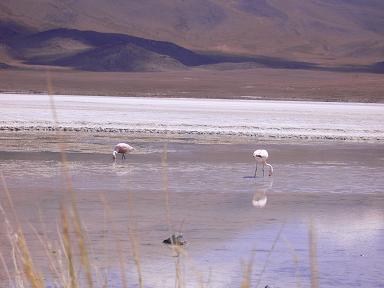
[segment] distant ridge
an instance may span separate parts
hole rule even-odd
[[[207,69],[217,69],[221,70],[232,69],[243,69],[259,67],[290,69],[325,70],[330,71],[351,72],[384,73],[382,62],[363,65],[349,65],[325,66],[303,61],[294,61],[278,57],[260,56],[249,56],[230,54],[196,52],[170,42],[148,39],[117,33],[106,33],[73,29],[61,28],[38,32],[16,25],[0,23],[0,30],[5,31],[2,41],[11,57],[27,65],[43,65],[65,67],[79,70],[94,71],[134,72],[165,71],[185,69],[197,66]],[[6,62],[2,68],[9,68]]]
[[[343,65],[347,64],[362,65],[383,61],[384,55],[384,0],[233,0],[229,1],[217,0],[152,0],[138,1],[80,0],[74,1],[50,0],[40,1],[19,0],[15,1],[0,1],[0,18],[3,23],[13,23],[13,30],[24,26],[33,31],[54,31],[61,28],[125,35],[133,35],[137,37],[173,43],[193,51],[202,51],[217,54],[264,56],[272,58],[287,59],[291,61],[315,63],[322,66]],[[0,35],[4,34],[0,28]],[[197,65],[189,63],[185,65]]]
[[[0,69],[6,69],[12,67],[10,65],[3,63],[0,62]]]
[[[61,66],[90,71],[126,71],[131,72],[171,70],[189,67],[222,63],[254,63],[265,67],[299,69],[316,67],[313,64],[269,57],[258,57],[216,54],[204,54],[195,52],[170,42],[153,40],[115,33],[105,33],[61,28],[41,32],[13,34],[5,42],[8,46],[12,56],[27,64]]]

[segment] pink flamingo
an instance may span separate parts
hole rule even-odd
[[[262,165],[263,176],[264,178],[264,168],[265,166],[269,167],[269,176],[272,176],[273,172],[273,168],[272,165],[267,163],[266,161],[268,158],[268,154],[267,150],[261,149],[259,149],[254,151],[253,156],[255,158],[256,162],[256,166],[255,170],[254,177],[256,177],[258,163],[262,163],[263,167]]]
[[[117,153],[122,154],[122,159],[126,159],[125,154],[128,153],[133,152],[131,151],[136,150],[133,147],[128,144],[124,143],[119,143],[114,147],[113,156],[113,160],[116,160]]]

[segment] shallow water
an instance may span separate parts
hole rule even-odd
[[[170,234],[167,222],[165,183],[168,183],[169,203],[172,231],[182,230],[187,241],[186,252],[180,259],[186,287],[195,287],[203,282],[208,287],[237,287],[241,284],[242,270],[241,261],[253,260],[251,279],[253,287],[308,287],[312,281],[318,281],[321,287],[383,287],[382,272],[384,265],[384,195],[383,146],[373,144],[309,144],[305,145],[263,144],[268,150],[275,172],[274,176],[253,178],[254,164],[251,156],[255,145],[170,143],[166,145],[167,161],[162,160],[164,143],[134,143],[140,149],[123,161],[112,162],[110,153],[103,153],[98,147],[103,144],[108,147],[108,138],[95,138],[90,136],[88,140],[89,148],[86,153],[72,142],[71,150],[80,151],[67,153],[69,162],[64,168],[69,171],[77,198],[77,204],[90,241],[92,262],[108,275],[110,287],[122,287],[118,254],[124,257],[130,287],[136,287],[137,279],[129,241],[129,228],[136,226],[140,240],[141,265],[145,287],[174,287],[175,261],[172,251],[161,243]],[[58,152],[44,151],[21,152],[10,145],[0,150],[0,168],[7,182],[19,216],[27,230],[27,236],[37,265],[44,271],[48,270],[44,251],[29,229],[28,222],[55,240],[60,204],[68,196],[67,184],[63,176],[63,167]],[[5,232],[0,233],[3,252],[7,247]],[[6,206],[5,195],[1,192],[1,202]],[[106,206],[111,207],[110,216],[106,211]],[[3,281],[7,278],[0,272]]]

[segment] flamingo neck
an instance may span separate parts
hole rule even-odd
[[[113,151],[113,158],[116,159],[116,156],[118,152],[117,151]]]

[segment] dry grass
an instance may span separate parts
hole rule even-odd
[[[129,242],[131,246],[131,249],[137,273],[139,286],[141,288],[145,287],[144,286],[142,273],[141,264],[139,245],[139,239],[136,226],[133,222],[134,218],[131,212],[133,209],[133,205],[132,196],[129,190],[128,197],[128,213],[129,211],[128,220],[128,230]]]
[[[250,288],[251,286],[251,282],[252,270],[254,263],[254,255],[252,255],[252,256],[248,263],[243,263],[242,268],[243,266],[243,277],[240,288]]]
[[[317,237],[313,218],[310,219],[309,230],[309,244],[310,254],[309,256],[310,260],[311,280],[311,288],[318,288],[319,286],[318,276],[317,255]]]
[[[13,261],[15,273],[15,277],[16,283],[23,283],[23,277],[19,276],[22,274],[29,284],[34,288],[44,288],[44,283],[43,279],[41,275],[37,270],[32,260],[32,258],[26,242],[23,230],[18,219],[17,214],[14,207],[12,199],[4,177],[2,173],[0,173],[2,184],[8,200],[9,205],[13,215],[14,220],[16,224],[12,226],[12,223],[4,209],[0,204],[0,210],[3,215],[4,220],[7,230],[7,234],[11,247]],[[10,277],[9,269],[5,265],[7,273]]]
[[[31,227],[43,248],[56,284],[61,287],[75,288],[84,287],[79,275],[83,270],[85,274],[86,286],[90,288],[95,287],[108,287],[107,280],[96,283],[92,276],[98,274],[97,267],[92,268],[89,253],[90,245],[87,241],[87,236],[82,224],[77,205],[76,195],[72,183],[64,143],[64,135],[58,130],[56,136],[58,140],[62,166],[62,174],[65,180],[67,193],[71,198],[62,200],[60,219],[62,228],[57,230],[61,245],[56,248],[58,257],[53,258],[50,253],[51,245],[48,239],[41,237],[34,227]],[[2,262],[10,283],[15,283],[16,288],[26,287],[29,283],[33,288],[43,288],[45,284],[42,277],[37,271],[33,262],[21,227],[4,177],[1,178],[13,215],[16,220],[17,233],[13,232],[13,227],[4,208],[0,206],[7,229],[8,237],[13,253],[13,259],[15,275],[12,276],[2,254],[0,254]],[[144,288],[144,283],[142,273],[139,246],[139,238],[133,215],[133,202],[129,188],[128,211],[128,237],[137,274],[139,287]],[[164,180],[164,192],[166,196],[167,221],[170,232],[172,229],[169,204],[166,151],[167,147],[165,145],[164,152],[165,157],[163,162]],[[53,93],[51,75],[47,70],[47,86],[54,127],[59,125]],[[121,272],[122,287],[128,287],[125,274],[126,268],[120,241],[117,241],[118,252]],[[180,267],[180,257],[177,257],[175,262],[176,272],[176,282],[175,287],[179,288],[183,287],[182,275]],[[110,209],[106,199],[102,197],[104,209],[110,217]],[[172,251],[179,255],[183,253],[180,247],[172,246]],[[65,205],[70,202],[70,209]],[[75,251],[79,252],[77,258]],[[24,269],[22,274],[21,265]]]
[[[92,249],[88,235],[82,223],[77,204],[76,194],[73,188],[63,141],[58,141],[60,146],[62,167],[62,174],[65,180],[67,193],[71,199],[61,199],[60,219],[57,231],[59,244],[55,246],[45,234],[40,235],[35,227],[30,227],[41,245],[48,263],[50,275],[40,273],[38,267],[34,262],[28,246],[28,242],[25,237],[4,176],[0,173],[3,190],[7,197],[9,209],[8,212],[4,204],[0,202],[0,210],[6,229],[6,233],[10,247],[9,260],[0,250],[0,262],[8,279],[9,287],[22,288],[26,287],[43,288],[48,284],[66,288],[91,287],[109,287],[107,276],[103,279],[96,276],[102,274],[97,266],[92,264],[92,260],[89,253]],[[137,281],[129,279],[132,286],[146,288],[141,266],[140,249],[138,230],[133,212],[134,202],[129,187],[128,190],[128,235],[132,259],[136,269]],[[281,236],[284,225],[283,223],[275,238],[259,277],[252,287],[252,272],[254,265],[254,254],[250,259],[248,263],[242,264],[243,272],[242,282],[238,284],[240,288],[259,287],[263,275],[267,268],[269,260]],[[172,223],[171,196],[169,188],[167,145],[165,143],[161,162],[163,174],[163,187],[165,212],[169,235],[175,232],[175,223]],[[186,288],[185,274],[183,270],[184,264],[184,259],[188,259],[188,253],[182,246],[170,245],[175,267],[175,288]],[[316,237],[312,221],[310,227],[310,253],[312,278],[311,287],[318,288],[318,273],[316,263]],[[126,288],[130,287],[126,275],[127,266],[119,237],[115,237],[120,266],[121,287]],[[47,85],[50,96],[52,115],[55,125],[59,125],[54,100],[51,80],[49,72],[47,72]],[[112,231],[116,230],[111,219],[111,211],[110,206],[105,197],[101,196],[101,200],[105,213],[105,226],[112,227]],[[195,274],[201,288],[210,286],[204,283],[204,274],[196,269]],[[57,130],[57,139],[64,140],[64,136]],[[179,228],[179,232],[184,222],[183,220]],[[45,279],[52,279],[46,283]],[[294,261],[299,261],[294,256]],[[54,256],[51,251],[55,251]]]
[[[119,263],[120,272],[122,285],[122,288],[128,288],[126,274],[126,267],[124,259],[124,255],[123,250],[121,244],[121,239],[118,237],[116,237],[116,242],[117,252]],[[111,211],[110,206],[106,198],[102,195],[101,200],[103,204],[104,210],[106,213],[107,218],[110,220],[111,218]],[[110,224],[109,224],[112,229],[112,231],[116,231],[116,228],[113,221],[109,221]],[[106,283],[103,287],[107,287]],[[106,231],[106,229],[103,230]]]
[[[0,260],[9,281],[15,288],[31,287],[35,288],[46,287],[44,280],[53,278],[52,282],[59,287],[73,288],[82,287],[109,287],[107,279],[99,279],[94,276],[100,274],[99,268],[94,266],[90,257],[91,246],[77,210],[76,197],[71,197],[70,206],[66,206],[66,201],[61,205],[60,222],[58,233],[60,243],[59,247],[54,247],[45,235],[41,236],[34,227],[31,227],[45,252],[46,258],[51,275],[42,275],[33,260],[19,220],[3,175],[1,175],[2,186],[7,196],[10,214],[2,205],[0,208],[6,228],[11,249],[13,267],[9,267],[4,255],[0,252]],[[128,209],[129,213],[127,223],[129,240],[133,262],[136,268],[137,282],[130,278],[130,286],[126,277],[126,263],[122,252],[121,241],[115,237],[121,272],[121,287],[125,288],[135,286],[142,288],[146,287],[141,267],[139,236],[133,213],[134,202],[128,188]],[[279,230],[273,242],[266,261],[262,267],[261,273],[257,280],[251,278],[254,265],[253,255],[248,263],[242,264],[243,272],[242,280],[239,284],[240,288],[260,287],[261,281],[269,263],[270,258],[281,236],[284,223]],[[174,256],[175,278],[175,288],[181,288],[186,287],[183,265],[184,258],[188,257],[186,250],[182,247],[175,245],[171,245],[171,252]],[[167,146],[165,145],[162,159],[163,175],[163,183],[166,214],[166,219],[170,235],[174,232],[171,214],[171,196],[168,186]],[[316,263],[316,237],[312,223],[309,230],[311,267],[312,277],[311,287],[318,287],[318,273]],[[103,196],[101,200],[105,209],[108,221],[107,225],[113,228],[114,224],[110,219],[110,206]],[[204,275],[196,271],[199,287],[210,287],[203,283]],[[297,265],[298,258],[294,256],[294,261]],[[57,251],[53,257],[51,250]],[[300,287],[299,280],[297,286]],[[292,246],[290,249],[294,252]]]
[[[66,205],[66,200],[63,200],[60,212],[60,226],[58,230],[58,237],[60,240],[60,246],[53,248],[51,242],[45,236],[41,236],[32,225],[31,228],[38,239],[45,253],[54,282],[59,287],[73,288],[84,287],[108,287],[107,281],[96,281],[92,276],[98,274],[98,267],[92,268],[89,254],[90,244],[87,240],[86,232],[81,222],[76,203],[76,197],[72,195],[69,208]],[[6,193],[10,209],[15,223],[9,219],[8,214],[1,204],[0,209],[7,228],[7,234],[12,250],[14,268],[9,268],[2,254],[0,254],[2,265],[6,272],[9,282],[17,288],[27,287],[40,288],[45,287],[44,278],[37,270],[32,258],[14,207],[10,193],[7,187],[5,179],[1,173],[1,180],[3,185],[3,189]],[[131,194],[128,189],[128,211],[130,211],[128,218],[128,233],[133,259],[136,269],[138,286],[141,288],[145,287],[141,269],[141,263],[139,247],[139,238],[133,214],[133,202]],[[175,287],[180,288],[185,287],[182,269],[182,256],[185,255],[185,250],[181,247],[175,245],[171,245],[172,253],[176,255],[175,260]],[[126,266],[122,251],[124,251],[120,245],[121,241],[117,241],[118,253],[120,257],[121,275],[122,287],[128,287],[127,280],[125,276]],[[169,229],[172,231],[172,227],[170,213],[169,198],[167,198],[167,205]],[[102,197],[103,206],[110,218],[110,210],[109,205],[104,197]],[[68,186],[67,188],[69,193],[76,193],[71,189],[70,177],[66,177]],[[169,196],[168,186],[164,185],[164,193]],[[85,274],[86,285],[82,280],[80,275]],[[56,257],[52,257],[52,250],[56,250]],[[64,157],[63,157],[63,166],[68,165]],[[64,172],[69,174],[68,169],[63,169]],[[18,227],[15,233],[13,227]],[[47,274],[45,278],[49,278]],[[113,223],[110,224],[113,228]]]

